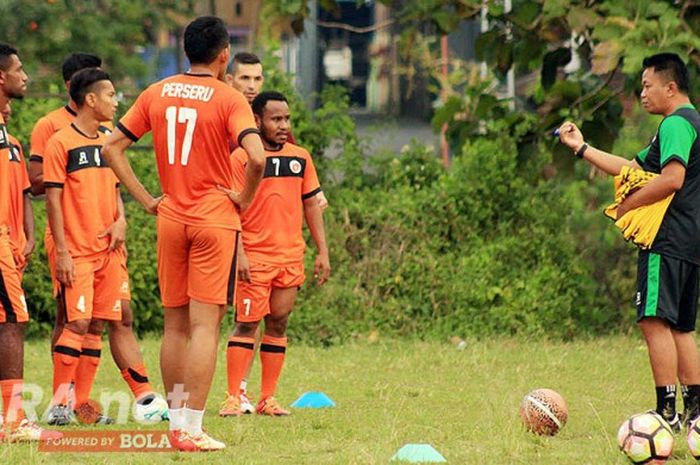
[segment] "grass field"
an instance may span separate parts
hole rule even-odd
[[[224,356],[220,358],[204,425],[212,435],[228,443],[226,451],[208,454],[142,453],[59,454],[38,452],[36,445],[0,444],[0,464],[38,463],[65,464],[88,463],[151,464],[190,462],[200,463],[273,464],[388,464],[393,453],[406,443],[430,443],[452,464],[533,464],[544,465],[623,464],[627,462],[617,449],[615,437],[618,426],[628,415],[648,409],[654,404],[653,386],[644,347],[639,339],[623,336],[570,343],[526,342],[509,339],[469,343],[463,351],[448,343],[384,341],[356,343],[327,349],[291,346],[278,391],[278,398],[287,405],[305,391],[325,391],[338,405],[331,409],[295,409],[291,417],[278,419],[249,416],[236,419],[220,419],[215,415],[225,390]],[[570,418],[565,428],[554,438],[536,437],[522,430],[517,411],[523,395],[537,387],[550,387],[560,392],[568,401]],[[38,341],[27,344],[26,381],[51,386],[51,365],[46,344]],[[102,390],[126,389],[106,349],[105,356],[93,393],[96,398]],[[159,380],[157,360],[158,341],[150,338],[142,343],[153,381]],[[688,454],[683,437],[678,437],[672,464],[695,464]],[[103,428],[121,429],[150,428],[131,423]],[[252,389],[258,385],[257,362]],[[150,429],[166,429],[165,423]]]

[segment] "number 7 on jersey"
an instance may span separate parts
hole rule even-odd
[[[168,164],[175,165],[176,137],[177,124],[186,124],[185,133],[182,142],[180,157],[180,164],[185,167],[188,163],[192,143],[193,135],[197,118],[197,110],[192,108],[171,106],[166,109],[165,113],[167,124],[167,136]]]

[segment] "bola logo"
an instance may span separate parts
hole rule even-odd
[[[301,171],[302,167],[301,163],[297,160],[291,160],[289,164],[290,171],[295,174],[299,174]]]

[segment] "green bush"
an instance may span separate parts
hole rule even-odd
[[[530,145],[527,154],[519,153],[518,135],[495,123],[484,136],[466,142],[448,170],[444,169],[433,152],[414,140],[399,154],[382,154],[366,159],[351,121],[346,121],[347,99],[334,90],[323,93],[319,110],[300,112],[296,134],[302,146],[309,139],[331,205],[324,215],[333,271],[330,282],[319,289],[310,279],[302,289],[290,327],[290,337],[311,344],[333,344],[372,333],[406,337],[440,339],[452,336],[486,337],[499,334],[564,338],[625,330],[633,319],[634,247],[627,245],[600,211],[611,198],[611,180],[588,177],[588,168],[579,163],[573,177],[542,180],[541,171],[551,158],[548,147]],[[157,283],[155,220],[125,194],[128,223],[128,246],[135,322],[139,332],[159,331],[163,323]],[[54,309],[42,241],[24,280],[33,319],[30,333],[37,336],[48,333]],[[130,152],[131,164],[152,193],[160,191],[152,153],[147,148]],[[38,230],[42,231],[46,220],[42,202],[35,202]],[[315,253],[310,239],[306,273],[310,277]],[[527,131],[527,120],[518,130]]]

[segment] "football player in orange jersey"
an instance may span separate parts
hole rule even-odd
[[[257,414],[277,416],[290,414],[273,397],[283,365],[287,343],[286,333],[287,325],[299,288],[305,280],[304,263],[305,242],[301,233],[304,218],[318,251],[313,272],[320,286],[325,283],[331,270],[321,209],[316,198],[321,191],[313,162],[308,152],[302,148],[287,142],[290,126],[290,113],[286,98],[278,92],[263,92],[253,100],[253,111],[265,147],[266,161],[264,175],[252,204],[241,216],[243,229],[239,263],[240,283],[236,298],[236,327],[228,343],[227,358],[228,366],[228,395],[219,412],[220,416],[237,416],[242,414],[239,390],[240,383],[254,354],[255,335],[261,320],[266,321],[260,348],[262,375],[261,393],[257,408]],[[246,162],[239,148],[231,155],[236,181],[234,189],[241,189]]]
[[[21,276],[14,259],[10,242],[11,212],[10,165],[9,142],[4,120],[0,116],[0,342],[0,391],[5,417],[1,436],[10,441],[31,441],[61,438],[61,433],[42,429],[25,417],[22,407],[22,401],[24,357],[24,328],[28,318],[27,306],[21,284]],[[24,70],[16,49],[6,44],[0,44],[0,108],[4,107],[11,99],[22,99],[26,90],[28,77]]]
[[[108,331],[111,354],[123,378],[132,392],[136,401],[133,412],[136,421],[156,421],[160,419],[167,419],[167,401],[153,391],[133,327],[133,315],[127,267],[126,248],[120,251],[123,272],[122,295],[122,320],[108,320]],[[70,125],[77,115],[77,105],[69,95],[67,105],[50,112],[38,120],[33,129],[31,139],[29,174],[34,195],[44,194],[45,190],[43,179],[43,160],[48,140],[58,131]],[[83,69],[100,67],[103,63],[100,57],[87,53],[73,52],[66,57],[62,65],[62,76],[68,91],[72,76]],[[66,315],[62,299],[56,299],[56,317],[52,336],[51,353],[64,328]],[[47,225],[45,237],[45,246],[54,283],[58,283],[54,276],[55,252],[53,238]],[[101,133],[109,134],[113,128],[111,121],[103,121],[98,128]],[[54,294],[58,294],[58,288],[54,288]]]
[[[232,302],[236,281],[236,248],[240,222],[235,203],[243,211],[251,202],[260,179],[264,161],[264,152],[250,107],[242,94],[223,82],[230,55],[229,36],[225,25],[220,18],[207,16],[195,19],[184,30],[184,47],[191,66],[187,73],[176,75],[154,84],[143,92],[119,123],[105,145],[104,154],[122,183],[147,211],[157,216],[159,286],[164,309],[164,332],[161,353],[161,370],[170,402],[171,443],[177,450],[192,451],[219,450],[226,445],[210,437],[202,428],[204,410],[215,367],[220,324],[228,303]],[[144,188],[132,171],[123,151],[147,132],[152,132],[154,148],[163,196],[156,199]],[[247,159],[246,182],[240,193],[228,195],[220,189],[233,185],[233,170],[230,160],[229,143],[232,139],[243,149]]]
[[[100,361],[102,341],[101,335],[106,321],[117,321],[121,319],[121,289],[122,278],[121,259],[118,253],[125,239],[126,223],[119,193],[118,181],[99,153],[107,135],[99,131],[100,123],[113,117],[117,107],[116,93],[108,74],[98,68],[87,68],[75,74],[72,78],[70,93],[78,108],[73,122],[53,135],[46,146],[44,180],[47,195],[47,215],[56,250],[55,276],[60,289],[58,297],[63,300],[67,321],[54,347],[54,397],[48,420],[49,424],[66,425],[72,420],[70,387],[74,382],[75,411],[84,411]],[[108,423],[106,417],[96,414],[96,423]]]
[[[25,159],[21,142],[12,135],[8,133],[10,145],[10,155],[12,180],[11,185],[12,191],[11,196],[12,220],[10,228],[10,239],[16,264],[19,270],[23,273],[35,248],[35,227],[32,204],[29,196],[31,185],[29,181]],[[11,103],[9,101],[6,106],[0,110],[6,124],[10,121],[12,113]]]
[[[261,91],[264,83],[263,65],[259,57],[253,53],[245,52],[239,52],[234,57],[231,64],[231,72],[226,74],[226,81],[243,94],[251,105],[253,101]],[[252,413],[256,410],[249,398],[248,388],[248,380],[252,366],[252,358],[251,363],[248,368],[245,376],[240,384],[240,393],[241,411],[244,413]],[[320,191],[316,197],[322,212],[328,207],[328,202],[325,196],[325,192]],[[257,352],[262,334],[259,328],[256,336],[255,351]],[[288,137],[288,142],[295,145],[296,143],[290,130]],[[227,371],[231,370],[230,364],[227,364]]]

